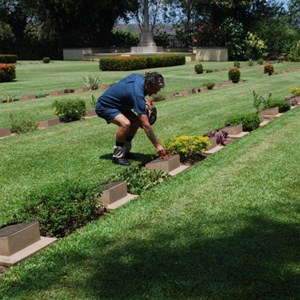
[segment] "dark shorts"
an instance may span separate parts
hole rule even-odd
[[[104,106],[98,101],[96,104],[95,113],[96,111],[97,116],[106,120],[108,122],[106,123],[111,123],[112,121],[117,115],[122,114],[124,115],[130,120],[136,119],[139,123],[139,120],[136,114],[130,110],[126,111],[120,111],[119,109],[115,108],[106,107]]]

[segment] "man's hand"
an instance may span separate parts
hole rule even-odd
[[[154,105],[154,103],[153,99],[150,99],[146,101],[149,108],[152,109],[153,109]]]
[[[156,151],[159,156],[165,156],[166,155],[166,151],[165,150],[162,146],[163,145],[158,144],[155,148],[156,148]]]

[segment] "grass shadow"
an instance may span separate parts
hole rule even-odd
[[[145,231],[153,225],[144,223],[132,226],[128,231],[124,232],[128,236],[120,242],[118,237],[109,235],[99,239],[95,239],[91,249],[91,255],[85,255],[76,250],[62,251],[51,256],[51,260],[37,265],[17,277],[13,276],[7,282],[6,288],[0,290],[2,295],[21,298],[38,290],[42,293],[49,294],[49,289],[53,290],[58,289],[70,291],[81,299],[267,299],[300,299],[299,249],[300,251],[299,226],[282,223],[270,219],[256,218],[251,218],[243,228],[230,235],[223,234],[218,238],[210,238],[201,231],[201,220],[193,222],[192,228],[187,223],[169,228],[158,227],[151,235],[135,235],[135,231]],[[57,283],[63,281],[65,277],[73,279],[56,287]],[[74,270],[78,270],[78,276],[74,276]],[[72,269],[73,277],[69,273]]]
[[[155,159],[155,156],[150,154],[138,153],[131,153],[130,157],[127,159],[130,161],[136,161],[141,163],[141,165],[144,165],[149,162]],[[112,160],[112,153],[105,153],[107,154],[100,155],[99,158],[101,160]]]

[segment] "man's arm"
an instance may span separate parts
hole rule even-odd
[[[145,115],[139,115],[139,118],[141,122],[141,125],[145,132],[147,136],[154,146],[158,155],[163,156],[166,154],[166,153],[163,147],[160,143],[155,134],[150,124],[147,116]]]

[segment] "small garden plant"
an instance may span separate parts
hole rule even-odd
[[[252,131],[258,128],[259,128],[260,123],[260,119],[258,115],[255,113],[251,113],[249,114],[243,114],[232,116],[226,119],[225,122],[225,126],[228,126],[242,124],[244,132],[245,131]]]
[[[290,98],[290,97],[285,100],[289,102],[290,102],[291,106],[295,106],[298,105],[298,99],[299,98],[295,97]]]
[[[300,88],[296,87],[292,88],[290,90],[293,96],[295,97],[299,97],[300,95]]]
[[[254,64],[254,60],[250,59],[249,58],[248,62],[247,62],[249,67],[252,67]]]
[[[127,189],[129,193],[139,195],[144,191],[149,189],[158,184],[170,178],[172,176],[167,173],[161,171],[153,170],[149,170],[145,168],[141,167],[137,165],[132,165],[128,167],[122,172],[114,175],[109,178],[109,182],[126,181],[127,185]]]
[[[2,100],[2,103],[9,103],[20,100],[18,98],[17,99],[15,95],[7,94],[9,95],[5,95]]]
[[[16,68],[14,64],[0,64],[0,83],[3,82],[8,82],[13,81],[16,77]]]
[[[43,57],[43,60],[42,60],[44,64],[46,64],[50,63],[51,59],[50,61],[50,57]]]
[[[264,97],[258,94],[254,91],[253,92],[253,105],[256,110],[257,114],[262,110],[260,109],[265,109],[270,107],[270,105],[272,98],[272,94],[270,91],[267,98]]]
[[[295,106],[298,105],[299,100],[300,96],[300,88],[296,87],[292,88],[291,87],[290,91],[292,94],[292,96],[290,97],[286,97],[285,100],[289,102],[290,102],[291,106]]]
[[[206,86],[208,90],[212,90],[214,88],[215,84],[214,82],[207,82],[202,85],[205,86]]]
[[[36,130],[38,127],[38,116],[34,115],[30,113],[31,114],[18,113],[20,114],[12,114],[10,115],[11,123],[10,128],[12,133],[16,133],[18,134],[25,133]]]
[[[69,122],[79,120],[86,114],[86,105],[84,101],[80,99],[74,99],[76,100],[70,99],[65,99],[61,100],[56,100],[53,104],[54,110],[55,108],[55,113],[60,119],[60,121],[65,122]]]
[[[238,67],[231,67],[229,70],[228,75],[229,79],[234,83],[238,83],[240,81],[240,77],[241,75],[240,71]]]
[[[220,129],[222,130],[217,130],[209,131],[206,135],[210,138],[214,137],[216,138],[216,142],[218,145],[222,145],[225,146],[225,143],[228,136],[228,132],[226,130]]]
[[[268,74],[270,77],[274,72],[274,68],[273,64],[269,63],[268,63],[264,65],[264,74]]]
[[[261,57],[260,59],[257,60],[257,64],[262,65],[263,65],[264,61]]]
[[[194,69],[197,74],[202,74],[203,72],[203,65],[202,64],[199,64],[195,65]]]
[[[274,107],[278,107],[279,111],[279,113],[282,113],[287,111],[291,109],[291,103],[287,101],[283,100],[272,100],[271,102],[270,100],[269,108]]]
[[[85,76],[87,77],[83,77],[85,86],[87,86],[89,90],[96,90],[98,89],[101,82],[101,80],[99,76]]]
[[[100,195],[101,190],[79,180],[66,180],[68,181],[52,183],[30,192],[27,196],[24,207],[16,218],[20,222],[25,222],[35,220],[39,221],[41,233],[42,235],[60,237],[68,235],[78,228],[83,226],[90,221],[99,217],[102,206],[97,203]]]

